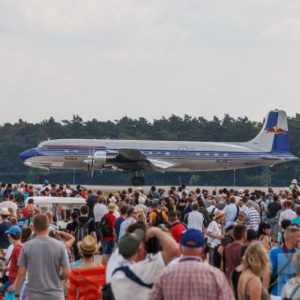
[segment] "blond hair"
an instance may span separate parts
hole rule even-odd
[[[264,270],[269,267],[269,258],[266,250],[262,244],[258,241],[250,244],[247,249],[244,256],[243,257],[242,262],[243,268],[244,270],[249,269],[254,273],[259,276]]]

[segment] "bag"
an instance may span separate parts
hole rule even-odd
[[[158,226],[162,224],[163,224],[167,225],[167,221],[165,220],[163,216],[162,211],[158,212],[159,211],[155,211],[156,215],[156,216],[153,226],[159,227]]]
[[[109,237],[114,236],[113,233],[113,227],[111,230],[109,224],[109,220],[111,216],[112,215],[108,215],[103,217],[102,218],[100,222],[100,230],[103,238],[104,237]]]
[[[78,222],[77,226],[75,230],[75,238],[77,242],[82,241],[83,238],[89,234],[89,226],[92,220],[88,220],[85,224]]]
[[[296,294],[300,287],[300,284],[298,284],[292,291],[289,297],[287,298],[282,298],[282,300],[293,300],[293,298]],[[295,299],[297,299],[296,297]]]
[[[104,285],[103,284],[102,291],[102,300],[115,300],[115,298],[112,291],[111,285],[112,284],[108,283]]]

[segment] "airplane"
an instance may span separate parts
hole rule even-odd
[[[53,169],[87,170],[90,177],[92,178],[95,170],[107,170],[133,173],[132,185],[145,185],[144,172],[183,172],[214,171],[247,168],[261,166],[270,166],[299,159],[291,153],[288,140],[288,126],[286,113],[281,110],[274,110],[269,112],[261,130],[255,138],[247,142],[234,143],[230,142],[207,142],[185,141],[166,141],[132,140],[88,139],[64,139],[48,140],[41,143],[35,148],[24,151],[19,156],[26,166],[43,169],[49,171]]]

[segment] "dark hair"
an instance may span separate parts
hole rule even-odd
[[[77,211],[73,211],[71,214],[71,218],[75,220],[78,218],[78,212]]]
[[[85,215],[89,213],[89,209],[88,206],[85,205],[81,207],[80,210],[81,215]]]
[[[120,210],[120,214],[123,215],[127,213],[128,207],[125,205],[121,207]]]
[[[168,214],[168,220],[171,222],[173,222],[177,220],[178,216],[177,217],[177,212],[175,211],[169,211]]]
[[[24,243],[29,240],[32,233],[32,231],[30,227],[26,227],[28,228],[23,229],[21,234],[21,238],[23,244]]]
[[[197,203],[193,203],[192,208],[193,211],[199,210],[199,204]]]
[[[248,229],[247,232],[247,241],[250,242],[257,239],[257,235],[255,230],[251,229]]]
[[[236,241],[237,240],[241,240],[244,236],[247,228],[245,227],[247,226],[241,225],[236,225],[235,227],[234,225],[233,231],[233,235]]]
[[[141,229],[142,230],[146,233],[147,229],[147,225],[145,223],[137,221],[137,222],[134,223],[128,226],[127,231],[128,233],[132,233],[133,232],[137,229]]]
[[[260,236],[265,235],[264,231],[265,229],[269,229],[271,228],[270,224],[269,224],[265,222],[261,222],[259,225],[257,237],[259,240]]]
[[[129,216],[133,214],[135,209],[133,206],[129,206],[127,210],[127,215]]]
[[[284,228],[284,230],[289,226],[291,225],[291,220],[285,219],[283,221],[282,219],[281,226],[283,230]]]

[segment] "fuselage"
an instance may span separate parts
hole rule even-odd
[[[250,148],[240,143],[195,142],[185,141],[156,141],[134,140],[71,139],[60,139],[58,140],[51,140],[40,143],[37,148],[24,151],[20,155],[26,165],[33,167],[44,169],[79,169],[86,170],[87,166],[85,162],[87,158],[97,152],[102,151],[112,153],[125,148],[138,150],[148,159],[157,160],[169,163],[171,166],[164,171],[171,172],[177,171],[180,172],[213,171],[231,169],[238,169],[259,166],[266,166],[297,159],[295,156],[288,152],[268,152]],[[95,164],[95,169],[103,169],[103,166]]]

